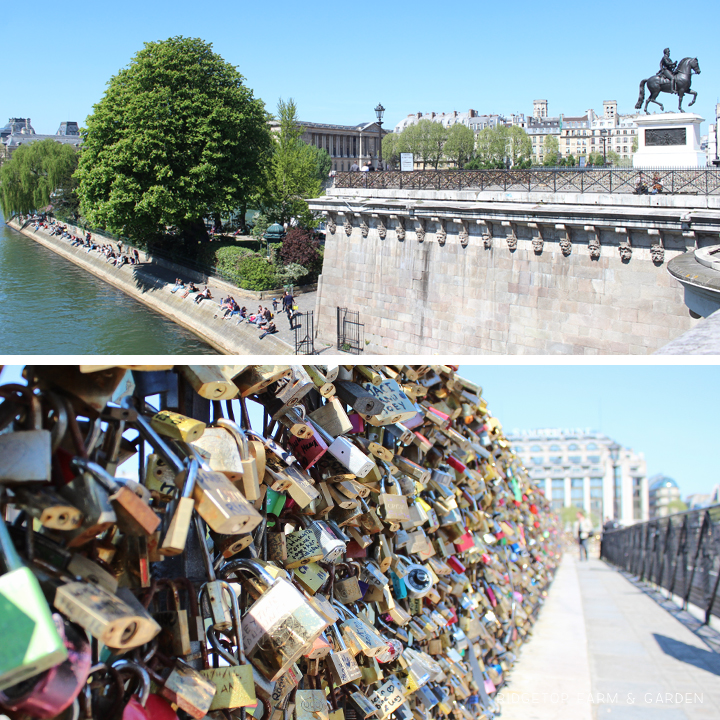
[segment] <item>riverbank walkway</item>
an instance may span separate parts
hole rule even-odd
[[[523,648],[507,684],[498,694],[503,720],[715,720],[720,719],[720,654],[714,649],[720,634],[708,628],[703,629],[707,642],[692,631],[689,613],[672,612],[672,603],[657,601],[661,596],[639,583],[633,582],[612,566],[598,559],[580,563],[572,552],[565,555],[533,631],[533,636]]]

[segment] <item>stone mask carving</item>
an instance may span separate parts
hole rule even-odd
[[[404,241],[406,237],[406,231],[403,223],[401,220],[397,220],[396,233],[398,240]]]
[[[619,246],[619,250],[620,256],[622,261],[626,262],[630,260],[632,255],[632,247],[627,244],[622,244]]]
[[[416,237],[418,241],[419,242],[423,242],[425,238],[425,228],[420,223],[416,228]]]
[[[535,253],[538,254],[542,253],[544,244],[543,238],[536,236],[532,238],[532,246]]]
[[[459,237],[462,247],[466,247],[469,241],[469,233],[467,227],[462,224],[459,233]]]
[[[441,246],[445,244],[447,238],[447,234],[444,223],[440,223],[439,228],[436,234],[437,240]]]
[[[369,227],[365,219],[366,218],[362,218],[360,226],[361,231],[363,238],[367,238],[369,233]]]
[[[352,234],[352,228],[353,230],[352,223],[350,218],[347,214],[345,217],[344,228],[345,232],[348,237]]]
[[[492,241],[493,237],[492,236],[489,232],[485,231],[482,236],[484,247],[486,249],[490,249],[492,246]]]
[[[377,227],[379,236],[381,239],[385,239],[387,234],[387,229],[382,219],[380,219],[379,218]]]
[[[664,261],[664,248],[659,244],[653,244],[650,249],[652,261],[657,264],[662,264]]]
[[[518,241],[517,237],[514,233],[507,236],[507,246],[510,251],[515,251],[517,248]]]
[[[331,235],[335,235],[337,227],[333,217],[329,216],[328,218],[327,225],[326,224],[327,229]]]
[[[572,244],[570,240],[566,237],[561,239],[559,244],[563,255],[568,256],[572,253]]]
[[[600,241],[596,236],[590,239],[588,244],[590,256],[593,259],[597,259],[600,257],[601,251]]]

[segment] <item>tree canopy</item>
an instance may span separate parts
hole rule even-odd
[[[415,162],[422,162],[424,166],[431,165],[436,169],[443,155],[443,148],[448,136],[448,130],[441,124],[428,119],[422,119],[417,123],[409,126],[400,133],[396,149],[399,153],[406,152],[413,153]]]
[[[467,166],[474,168],[505,168],[508,164],[512,167],[529,165],[532,152],[532,146],[529,136],[522,128],[515,126],[496,125],[498,126],[485,128],[478,133],[475,158]]]
[[[77,177],[82,212],[91,224],[142,239],[156,235],[171,225],[187,238],[206,238],[203,217],[229,212],[246,202],[249,195],[256,191],[272,144],[263,102],[255,98],[237,69],[212,51],[212,45],[200,39],[176,37],[163,41],[146,43],[129,64],[108,82],[108,88],[88,119]]]
[[[315,148],[304,143],[300,138],[304,131],[298,120],[296,104],[292,98],[286,102],[280,99],[278,103],[279,132],[273,134],[273,146],[272,157],[266,168],[262,187],[257,197],[257,202],[263,213],[271,222],[288,223],[293,217],[302,225],[310,227],[316,222],[305,200],[321,195],[322,184],[319,178],[318,154]]]
[[[55,204],[74,205],[72,176],[78,165],[78,155],[73,146],[60,144],[51,138],[18,147],[14,152],[10,160],[4,163],[0,170],[0,197],[3,213],[7,217],[15,213],[26,213],[46,207],[51,201]]]
[[[554,166],[557,164],[559,156],[559,142],[556,136],[550,135],[546,135],[543,144],[543,154],[544,152],[543,163],[546,166]]]
[[[447,160],[455,164],[458,168],[462,168],[467,161],[472,157],[475,146],[475,135],[470,127],[457,123],[450,127],[443,150]]]

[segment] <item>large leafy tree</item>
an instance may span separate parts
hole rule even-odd
[[[299,224],[308,227],[314,225],[315,221],[306,201],[308,198],[317,197],[322,191],[322,184],[319,178],[318,154],[314,148],[303,142],[300,138],[304,130],[298,120],[296,104],[292,98],[287,101],[279,100],[278,107],[279,129],[274,135],[272,158],[266,169],[262,188],[257,197],[257,202],[263,213],[271,222],[288,223],[294,218]]]
[[[176,37],[163,41],[146,43],[127,66],[109,81],[105,95],[88,118],[78,176],[82,212],[91,224],[142,239],[157,235],[167,226],[174,226],[187,239],[207,238],[203,218],[235,210],[257,189],[271,145],[264,104],[244,84],[238,70],[212,51],[212,46],[200,39]]]
[[[442,124],[428,119],[421,119],[415,124],[410,125],[402,131],[399,137],[397,151],[413,153],[415,162],[422,161],[425,168],[430,163],[436,170],[443,155],[443,149],[448,136],[448,131]]]
[[[447,140],[443,148],[445,156],[449,161],[454,162],[458,168],[462,168],[467,161],[472,157],[475,145],[475,135],[471,128],[460,123],[456,123],[449,128]]]
[[[556,136],[550,135],[546,135],[543,144],[544,157],[543,160],[543,165],[548,166],[554,166],[557,164],[559,156],[559,142]]]
[[[393,167],[400,163],[400,149],[401,141],[400,142],[401,133],[390,132],[382,137],[382,150],[385,167]]]
[[[16,213],[26,213],[47,206],[51,201],[55,205],[63,205],[71,208],[77,204],[74,195],[74,185],[72,177],[77,167],[78,157],[76,150],[72,146],[61,144],[51,139],[18,146],[10,159],[0,169],[0,190],[3,213],[6,217]]]

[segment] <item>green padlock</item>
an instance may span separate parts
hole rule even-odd
[[[24,565],[13,544],[4,521],[0,514],[0,553],[5,565],[5,573],[0,578],[0,636],[2,640],[0,647],[0,691],[5,689],[63,662],[68,655],[65,645],[56,628],[53,618],[38,581],[30,569]]]
[[[273,490],[268,487],[265,501],[266,503],[267,513],[279,517],[284,507],[287,497],[284,493]]]

